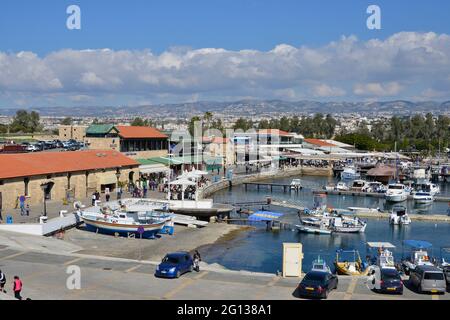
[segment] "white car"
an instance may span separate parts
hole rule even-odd
[[[30,144],[26,147],[26,150],[29,152],[34,152],[39,151],[39,148],[34,145]]]

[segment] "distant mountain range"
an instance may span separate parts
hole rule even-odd
[[[309,114],[318,113],[345,114],[358,113],[362,115],[388,114],[405,115],[416,113],[450,114],[450,101],[442,102],[429,101],[421,102],[414,102],[401,100],[381,102],[320,102],[307,100],[292,102],[277,100],[242,100],[233,102],[195,102],[189,103],[167,104],[117,107],[107,106],[53,107],[34,107],[29,109],[39,112],[41,116],[47,116],[62,117],[66,116],[79,117],[125,117],[138,116],[159,118],[166,117],[188,118],[209,111],[215,114],[239,116],[255,116],[289,114]],[[14,115],[18,108],[1,108],[0,115]]]

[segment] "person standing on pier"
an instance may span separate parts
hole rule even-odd
[[[201,257],[199,252],[197,251],[199,250],[195,250],[193,257],[194,263],[194,269],[198,272],[200,271],[199,264],[200,260],[201,262]]]
[[[21,293],[23,285],[22,282],[18,276],[14,276],[13,287],[14,295],[16,299],[21,300],[22,300]]]
[[[4,287],[6,283],[6,277],[4,273],[0,270],[0,292],[6,293],[6,289],[5,291]]]

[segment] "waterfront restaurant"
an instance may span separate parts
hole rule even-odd
[[[48,152],[13,154],[0,154],[0,209],[5,210],[15,208],[18,197],[22,195],[26,196],[26,204],[33,205],[43,203],[44,199],[49,200],[62,201],[66,199],[84,199],[96,191],[104,191],[107,187],[113,192],[119,183],[135,182],[139,177],[139,163],[117,151],[109,150],[84,150],[86,151],[62,152]]]

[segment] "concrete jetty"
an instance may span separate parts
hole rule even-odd
[[[313,190],[313,193],[324,193],[328,195],[341,195],[356,196],[367,197],[384,198],[384,194],[382,193],[377,193],[358,191],[354,191],[348,190],[350,191],[329,190]],[[436,202],[450,202],[450,197],[442,196],[435,196],[434,198]],[[412,195],[408,195],[408,200],[413,200],[413,196]]]
[[[372,209],[366,208],[360,208],[360,209],[352,211],[355,216],[372,219],[388,219],[390,213],[383,211],[379,211]],[[437,214],[432,215],[426,214],[427,215],[413,214],[408,214],[412,221],[424,221],[445,222],[450,223],[450,216],[444,215],[435,215]],[[305,209],[302,205],[290,202],[278,200],[272,200],[271,204],[277,206],[299,210]],[[334,209],[338,212],[346,212],[351,211],[346,209]]]

